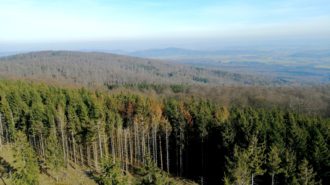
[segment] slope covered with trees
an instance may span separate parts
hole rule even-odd
[[[245,75],[237,73],[232,73],[217,69],[206,69],[176,64],[169,62],[151,59],[146,59],[105,53],[89,52],[53,51],[44,51],[42,52],[35,52],[4,57],[0,58],[0,76],[6,77],[36,79],[46,82],[57,81],[64,81],[71,84],[81,84],[91,86],[97,86],[132,83],[138,83],[175,84],[181,83],[196,84],[214,84],[218,85],[225,84],[241,84],[239,85],[267,84],[278,85],[284,83],[280,80],[267,77],[259,77],[251,75]]]
[[[292,110],[300,113],[326,116],[330,115],[330,85],[310,85],[306,86],[294,85],[279,81],[270,77],[245,75],[236,73],[225,72],[218,68],[210,69],[204,69],[171,63],[158,60],[137,58],[120,55],[90,52],[46,51],[15,55],[0,58],[0,77],[7,79],[21,79],[71,87],[82,87],[104,89],[117,92],[122,90],[135,92],[152,93],[168,96],[195,96],[207,98],[222,105],[229,106],[233,105],[258,107],[267,108],[276,107],[285,110]]]
[[[45,173],[49,170],[57,171],[72,164],[91,167],[92,171],[91,176],[100,184],[168,184],[179,183],[170,176],[184,177],[202,184],[303,184],[329,184],[330,161],[329,144],[329,133],[330,119],[304,115],[272,108],[257,108],[222,105],[203,98],[193,97],[182,98],[151,96],[126,92],[112,93],[82,89],[72,89],[18,81],[1,81],[0,83],[0,148],[11,144],[19,155],[15,156],[20,161],[25,160],[24,164],[29,166],[29,171],[22,165],[13,172],[12,180],[24,180],[30,184],[35,184],[35,172]]]

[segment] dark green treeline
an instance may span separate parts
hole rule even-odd
[[[66,89],[44,85],[22,82],[0,81],[0,145],[15,143],[19,134],[23,132],[38,158],[39,164],[51,169],[56,169],[67,166],[69,161],[81,165],[89,166],[98,171],[102,171],[101,160],[108,157],[122,169],[130,171],[135,167],[142,167],[149,163],[148,156],[156,163],[159,168],[176,176],[186,177],[202,184],[325,184],[329,183],[330,169],[329,135],[330,120],[322,118],[300,115],[275,109],[269,110],[244,107],[223,107],[210,101],[196,97],[181,99],[166,97],[161,98],[122,92],[113,94],[82,89]]]

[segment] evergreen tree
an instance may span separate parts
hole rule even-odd
[[[293,182],[297,180],[295,178],[296,174],[296,157],[295,153],[290,150],[287,149],[284,154],[283,166],[283,170],[285,178],[285,182],[286,184],[290,184],[290,182],[292,182],[291,184],[296,184]]]
[[[56,134],[56,131],[54,127],[53,127],[51,128],[50,129],[50,133],[47,139],[46,146],[46,163],[47,167],[56,173],[56,179],[58,179],[57,175],[60,169],[64,164],[63,158],[60,156],[64,155],[62,153],[61,147],[59,143],[55,134]]]
[[[308,157],[315,170],[321,178],[324,178],[324,180],[329,181],[330,179],[330,157],[329,144],[326,143],[326,140],[319,130],[313,126],[312,131],[312,138],[310,142],[310,148],[309,152],[310,154]]]
[[[305,159],[304,159],[299,166],[299,170],[297,175],[298,179],[297,179],[300,185],[314,185],[319,184],[319,183],[315,181],[315,174],[312,167],[309,165],[307,160]]]
[[[304,182],[301,178],[303,172],[313,170],[314,182],[321,181],[326,185],[329,181],[330,162],[329,147],[329,130],[330,120],[314,116],[297,114],[292,111],[246,107],[237,106],[228,110],[219,104],[197,97],[163,97],[161,102],[155,97],[126,92],[109,94],[105,92],[95,92],[84,89],[66,89],[31,83],[21,82],[0,81],[0,144],[4,150],[7,144],[11,144],[17,139],[16,132],[23,132],[29,141],[28,145],[36,151],[37,157],[40,161],[45,160],[46,167],[56,172],[62,166],[62,162],[88,165],[99,172],[98,161],[103,157],[112,156],[113,161],[118,161],[123,169],[129,170],[146,165],[143,176],[145,184],[160,183],[159,179],[164,179],[167,175],[162,173],[158,167],[178,176],[191,177],[195,180],[212,184],[222,178],[225,183],[252,184],[255,178],[258,183],[265,183],[272,175],[272,183],[297,184]],[[310,165],[298,165],[303,159],[307,159]],[[149,153],[154,162],[146,161],[145,156]],[[215,166],[219,167],[216,172],[212,171]],[[226,174],[224,167],[229,168]],[[228,159],[228,166],[224,160]]]
[[[126,176],[123,173],[118,163],[113,163],[112,159],[108,158],[110,159],[103,159],[102,163],[101,164],[101,173],[97,178],[98,183],[101,185],[127,185],[129,181],[128,180]]]
[[[263,175],[265,173],[265,169],[263,169],[264,162],[265,158],[265,153],[264,155],[265,148],[264,144],[259,145],[257,137],[253,136],[251,141],[246,151],[248,158],[248,162],[247,160],[251,173],[251,184],[253,185],[255,176],[259,175]]]
[[[1,121],[5,123],[4,125],[2,122],[3,126],[4,133],[4,137],[8,143],[14,140],[15,130],[15,125],[10,107],[8,102],[5,96],[6,95],[1,95],[0,98],[0,110],[3,120]]]
[[[250,183],[251,173],[248,163],[249,163],[249,157],[245,151],[241,149],[240,149],[236,146],[235,145],[233,160],[227,159],[228,161],[228,168],[229,166],[228,172],[229,174],[232,178],[233,184],[240,185],[246,185]],[[229,181],[230,181],[228,177],[224,179],[226,183],[226,184],[230,184]]]
[[[158,168],[154,161],[149,157],[147,157],[146,160],[146,164],[143,168],[142,170],[143,176],[141,183],[141,185],[168,185],[170,182],[168,176],[162,171]]]
[[[270,174],[272,178],[272,185],[274,185],[276,181],[275,180],[275,175],[276,175],[282,172],[282,169],[280,165],[281,164],[281,160],[280,153],[281,155],[280,149],[276,146],[272,146],[269,153],[268,154],[268,164],[270,172]]]
[[[15,167],[17,171],[14,172],[12,179],[14,184],[17,185],[35,185],[39,184],[38,179],[39,170],[38,169],[37,158],[34,151],[31,147],[27,141],[25,134],[22,132],[17,132],[16,136],[16,140],[14,145],[14,149]]]

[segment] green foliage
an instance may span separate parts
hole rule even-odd
[[[63,155],[60,144],[59,143],[56,136],[56,132],[54,127],[50,128],[50,133],[47,139],[46,146],[46,150],[45,154],[46,160],[46,165],[52,170],[56,172],[58,172],[60,169],[64,164],[63,158],[61,156]]]
[[[228,166],[228,171],[232,178],[235,183],[241,185],[248,184],[252,177],[264,174],[265,171],[262,166],[264,163],[265,156],[264,155],[264,145],[258,143],[257,137],[253,137],[248,147],[249,148],[243,149],[236,146],[234,150],[234,156],[232,162],[229,158],[228,161],[230,165]]]
[[[141,183],[141,185],[167,185],[171,182],[170,181],[168,177],[167,174],[159,169],[156,164],[152,161],[150,157],[146,157],[146,164],[143,168],[142,170],[143,176]]]
[[[330,136],[328,136],[322,135],[320,130],[314,127],[313,126],[312,135],[310,141],[309,149],[308,152],[309,154],[308,159],[312,162],[313,166],[314,169],[318,171],[318,175],[321,176],[325,177],[326,176],[330,177],[330,153],[329,148],[329,144],[326,143],[326,140],[330,140],[325,138]],[[329,170],[323,170],[325,169],[329,169]]]
[[[249,157],[245,151],[241,149],[240,149],[236,146],[234,150],[234,159],[232,160],[228,160],[229,165],[227,166],[231,168],[228,169],[229,176],[230,175],[234,185],[235,184],[240,185],[249,184],[251,176],[251,172],[249,166]],[[226,184],[231,184],[228,175],[225,179]]]
[[[17,171],[15,171],[12,178],[15,185],[35,185],[39,184],[38,181],[38,176],[39,172],[37,162],[37,158],[34,151],[33,150],[30,146],[28,142],[24,133],[20,132],[19,131],[16,135],[16,140],[14,145],[14,149],[15,167]]]
[[[313,168],[309,165],[307,160],[305,159],[304,159],[299,166],[299,171],[297,175],[299,184],[304,185],[314,185],[319,184],[319,183],[315,181],[315,175],[316,175],[313,170]]]
[[[329,182],[330,157],[329,150],[329,143],[330,134],[329,130],[330,120],[318,117],[299,114],[289,111],[274,109],[255,108],[238,106],[227,107],[200,97],[156,97],[126,92],[114,93],[91,91],[85,89],[63,88],[24,82],[0,81],[0,109],[2,121],[2,144],[11,143],[18,138],[17,133],[29,138],[29,150],[36,153],[40,159],[44,159],[48,168],[55,171],[61,168],[64,162],[71,162],[74,154],[72,146],[76,146],[75,153],[77,163],[86,163],[89,154],[90,161],[101,158],[100,148],[104,148],[103,157],[116,149],[116,160],[123,154],[132,153],[132,161],[143,165],[141,151],[152,152],[158,152],[157,165],[149,161],[144,170],[143,180],[144,184],[160,183],[168,178],[158,167],[167,165],[167,156],[169,160],[170,174],[181,174],[192,178],[197,181],[203,176],[208,180],[215,177],[214,182],[219,182],[223,180],[227,183],[237,182],[242,183],[250,182],[253,175],[257,182],[263,183],[272,176],[278,184],[294,184],[300,183],[299,172],[300,161],[308,160],[309,164],[305,169],[313,169],[313,177],[315,182],[321,181],[325,183]],[[122,174],[117,166],[110,163],[104,166],[105,175],[101,178],[108,180],[117,174],[119,179]],[[126,143],[120,140],[125,137],[121,132],[131,137],[127,140],[127,149],[121,150]],[[142,145],[142,135],[145,143]],[[159,158],[162,153],[162,162]]]
[[[123,173],[118,163],[112,163],[114,162],[110,159],[104,159],[102,163],[100,175],[96,177],[98,184],[103,185],[126,185],[128,184],[128,180],[126,176]]]
[[[296,171],[297,161],[295,153],[289,150],[286,150],[284,156],[283,165],[284,163],[283,169],[286,183],[289,184],[291,181],[293,185],[294,183],[292,182],[296,181],[295,176]]]
[[[2,116],[1,119],[5,118],[4,119],[5,125],[4,124],[5,130],[5,134],[9,141],[10,139],[10,141],[14,140],[15,130],[15,124],[13,119],[13,115],[12,114],[11,109],[7,100],[5,96],[6,95],[1,95],[0,98],[0,111]]]
[[[262,167],[265,162],[265,153],[264,155],[265,150],[265,146],[264,144],[260,144],[258,143],[258,139],[255,137],[253,137],[246,151],[245,151],[248,158],[248,162],[247,162],[252,173],[252,174],[257,175],[263,175],[265,171],[266,170]]]
[[[184,92],[186,88],[184,85],[171,85],[170,87],[174,93],[177,93]]]
[[[281,163],[282,162],[281,157],[280,158],[281,153],[280,149],[276,146],[272,146],[270,149],[270,152],[268,154],[268,160],[269,172],[272,177],[272,181],[274,184],[275,180],[275,175],[276,175],[282,172]]]

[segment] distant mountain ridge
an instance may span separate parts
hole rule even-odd
[[[165,58],[170,57],[168,58],[179,57],[203,57],[210,56],[208,57],[215,56],[227,55],[240,54],[263,54],[268,52],[266,51],[253,50],[241,49],[232,49],[212,50],[202,50],[186,49],[173,47],[169,47],[167,48],[151,49],[134,51],[132,52],[126,52],[121,51],[121,54],[125,53],[127,55],[131,56],[135,56],[151,58]],[[117,53],[116,51],[113,52]]]
[[[261,49],[243,49],[241,48],[231,49],[232,48],[216,50],[195,50],[169,47],[169,48],[144,50],[131,52],[127,52],[126,55],[165,60],[171,61],[172,63],[189,65],[189,66],[207,69],[220,69],[231,73],[248,74],[261,77],[268,76],[286,83],[283,84],[288,84],[293,83],[306,85],[329,84],[330,82],[330,49],[306,49],[302,48],[280,49],[271,49],[267,48]]]

